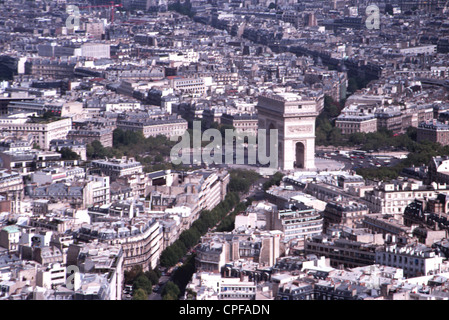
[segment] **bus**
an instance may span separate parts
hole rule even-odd
[[[353,150],[352,153],[354,155],[358,155],[365,156],[367,152],[362,150]]]

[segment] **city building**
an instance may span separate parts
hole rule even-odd
[[[375,261],[379,264],[400,268],[404,270],[404,275],[406,278],[431,275],[443,272],[447,272],[448,265],[443,262],[444,258],[435,253],[435,251],[428,247],[422,244],[412,244],[400,247],[394,245],[388,246],[383,250],[376,252]]]
[[[284,210],[279,210],[273,213],[269,220],[267,222],[267,228],[271,230],[279,230],[283,232],[283,240],[286,242],[294,242],[299,244],[299,247],[303,246],[306,239],[321,234],[323,230],[323,218],[318,211],[299,202],[290,209]]]

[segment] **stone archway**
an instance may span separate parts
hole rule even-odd
[[[303,143],[302,142],[298,142],[296,143],[295,144],[295,167],[298,168],[304,168],[305,164],[305,147]]]

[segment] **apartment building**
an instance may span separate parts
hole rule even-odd
[[[448,199],[447,195],[442,194],[438,194],[436,199],[422,200],[416,200],[408,205],[404,212],[404,225],[409,227],[420,226],[421,230],[414,229],[414,234],[419,238],[421,242],[431,244],[436,240],[441,240],[441,238],[445,238],[449,229],[449,224]]]
[[[49,150],[51,141],[57,139],[66,139],[68,133],[72,127],[72,122],[71,118],[47,119],[35,117],[25,117],[22,115],[11,115],[11,116],[0,117],[0,128],[2,131],[21,136],[30,134],[33,138],[34,143],[38,145],[42,149]]]
[[[85,178],[85,172],[83,168],[77,167],[70,168],[56,167],[52,167],[50,168],[46,168],[39,171],[36,171],[30,174],[32,183],[36,183],[39,185],[46,184],[50,184],[54,182],[58,182],[67,181]]]
[[[166,118],[154,119],[117,119],[117,127],[123,130],[138,131],[143,133],[146,138],[150,137],[155,137],[161,135],[168,137],[175,136],[182,136],[187,129],[188,125],[187,121],[181,118],[167,117]]]
[[[70,78],[74,73],[75,64],[73,63],[62,62],[49,60],[33,59],[25,63],[25,74],[32,75],[40,77],[47,79],[59,79]]]
[[[16,226],[14,225],[10,225],[12,226],[7,226],[3,227],[0,231],[0,247],[2,247],[8,250],[9,253],[18,252],[19,248],[20,235],[21,235],[20,229]]]
[[[86,182],[84,190],[87,200],[86,199],[87,206],[98,205],[102,205],[110,203],[110,176],[103,176],[87,175],[85,180]]]
[[[96,140],[100,142],[103,147],[113,147],[113,129],[109,128],[81,128],[79,129],[73,129],[69,131],[67,135],[67,139],[80,142],[82,143],[89,144]]]
[[[220,171],[203,169],[196,171],[192,174],[186,176],[184,180],[184,185],[198,185],[199,187],[198,193],[199,197],[198,207],[202,210],[211,210],[221,202],[225,198],[228,182],[229,184],[230,176],[227,171]]]
[[[377,118],[372,115],[360,115],[358,116],[341,114],[343,115],[339,115],[335,121],[335,126],[340,130],[342,134],[349,134],[361,132],[362,133],[377,132]]]
[[[211,83],[212,77],[199,77],[197,78],[176,78],[171,80],[171,85],[175,91],[179,91],[183,95],[192,96],[196,97],[203,96],[206,92]]]
[[[283,232],[283,241],[288,242],[297,242],[300,247],[303,246],[305,240],[310,237],[321,234],[323,230],[323,219],[317,210],[301,203],[297,203],[291,209],[275,211],[267,222],[267,228],[271,230],[279,230]]]
[[[197,247],[195,261],[195,267],[199,270],[210,272],[218,273],[225,264],[230,261],[229,257],[229,253],[231,249],[231,244],[228,242],[222,240],[220,241],[208,241],[204,243]]]
[[[258,119],[257,114],[245,114],[239,113],[241,114],[223,114],[221,117],[221,123],[233,126],[238,133],[243,133],[256,136],[258,129]]]
[[[319,235],[306,240],[305,247],[305,254],[313,254],[326,257],[330,259],[330,265],[333,267],[338,268],[342,265],[349,268],[369,265],[374,264],[376,257],[376,252],[380,246],[376,244],[376,240],[372,237],[367,239],[363,242],[355,240],[351,240],[342,238],[337,238],[326,235]]]
[[[345,225],[352,228],[357,224],[361,222],[365,215],[369,213],[368,207],[364,204],[346,200],[347,201],[334,201],[328,202],[323,212],[324,224],[325,228],[331,224],[340,224]]]
[[[377,119],[377,130],[385,129],[393,132],[394,133],[403,133],[407,129],[403,127],[403,115],[399,110],[393,109],[391,110],[386,108],[384,109],[380,109],[376,110],[375,116]]]
[[[402,220],[405,220],[406,214],[404,211],[403,219],[396,219],[393,215],[385,214],[369,214],[364,216],[362,221],[361,221],[363,228],[366,228],[376,233],[382,234],[385,236],[389,235],[398,238],[402,237],[404,238],[412,235],[412,230],[409,225],[402,223]],[[401,214],[398,215],[402,216]]]
[[[423,122],[418,125],[417,132],[417,141],[419,142],[428,141],[436,143],[439,143],[444,146],[449,144],[449,125],[445,123],[442,123],[436,120],[431,121],[433,122],[427,121],[429,122]]]
[[[113,180],[120,177],[127,176],[135,174],[139,174],[143,172],[143,167],[141,163],[137,161],[132,157],[128,158],[124,157],[120,159],[102,160],[95,160],[91,162],[92,166],[91,171],[98,171],[108,176]]]
[[[399,49],[399,53],[403,55],[409,56],[424,55],[432,55],[436,53],[437,51],[437,45],[428,45],[426,46],[417,46]]]
[[[29,184],[25,186],[25,193],[33,199],[47,199],[53,202],[66,201],[76,208],[86,208],[93,205],[101,205],[109,203],[110,199],[109,177],[93,176],[87,176],[85,180],[80,180],[68,183],[61,182],[57,182],[47,185],[38,186],[37,184]]]
[[[257,288],[255,280],[249,281],[248,279],[232,278],[224,278],[219,274],[208,272],[200,272],[194,274],[191,281],[188,285],[189,289],[196,293],[196,300],[255,300]]]
[[[405,181],[398,181],[391,183],[384,182],[374,188],[373,190],[365,192],[365,199],[372,213],[376,213],[389,214],[400,213],[402,214],[407,206],[416,199],[435,198],[437,193],[449,194],[449,190],[445,184],[419,185],[421,184]]]
[[[80,142],[73,140],[65,140],[67,139],[62,140],[58,139],[59,140],[51,140],[50,143],[50,151],[55,151],[59,150],[59,152],[62,148],[66,148],[69,149],[79,155],[79,159],[84,162],[87,158],[86,151],[86,144],[82,142]]]
[[[81,55],[82,57],[99,59],[102,58],[110,58],[110,44],[100,43],[86,43],[81,46]]]
[[[0,194],[5,194],[9,196],[14,196],[12,195],[19,193],[20,195],[23,191],[23,179],[21,175],[16,171],[14,171],[6,169],[0,169]]]
[[[439,255],[432,249],[422,244],[410,244],[399,247],[396,245],[387,246],[384,250],[379,250],[375,256],[375,263],[403,269],[405,278],[426,276],[443,272],[446,272],[447,267],[445,263],[443,263],[444,257]]]
[[[44,288],[49,289],[54,288],[55,286],[66,285],[66,267],[62,264],[58,263],[54,263],[47,266],[38,270],[36,274],[36,285]]]
[[[67,266],[76,266],[79,270],[78,277],[74,277],[72,281],[73,289],[73,300],[121,300],[123,283],[124,261],[124,255],[123,248],[118,244],[108,244],[100,242],[95,242],[91,243],[84,243],[70,244],[67,251]]]
[[[281,256],[282,250],[281,242],[282,234],[279,230],[266,231],[244,228],[240,228],[230,232],[225,232],[221,233],[217,232],[207,234],[201,238],[201,245],[197,251],[197,255],[196,264],[199,269],[207,271],[219,271],[230,276],[234,269],[228,267],[228,263],[244,260],[258,263],[260,267],[264,267],[269,268],[275,266],[277,259]]]
[[[128,222],[98,222],[83,225],[77,234],[77,238],[82,241],[91,241],[97,238],[99,242],[113,245],[118,244],[122,246],[124,261],[124,270],[130,270],[135,266],[141,266],[144,271],[155,268],[158,264],[160,255],[163,249],[163,232],[160,224],[156,219],[145,217],[138,217],[134,216],[132,220],[128,220]]]

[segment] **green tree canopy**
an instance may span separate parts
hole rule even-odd
[[[152,292],[152,284],[150,280],[143,274],[139,276],[138,276],[136,280],[134,281],[133,286],[133,291],[137,291],[139,289],[143,289],[147,294],[151,294]]]
[[[77,153],[73,151],[69,148],[67,147],[63,147],[58,151],[61,155],[61,159],[64,160],[78,160],[80,157]]]
[[[136,290],[133,295],[133,300],[148,300],[148,295],[144,289],[140,288]]]
[[[174,299],[177,299],[180,294],[181,293],[179,288],[174,282],[170,281],[168,281],[164,287],[163,291],[162,292],[162,296],[170,295],[172,297],[177,297]]]

